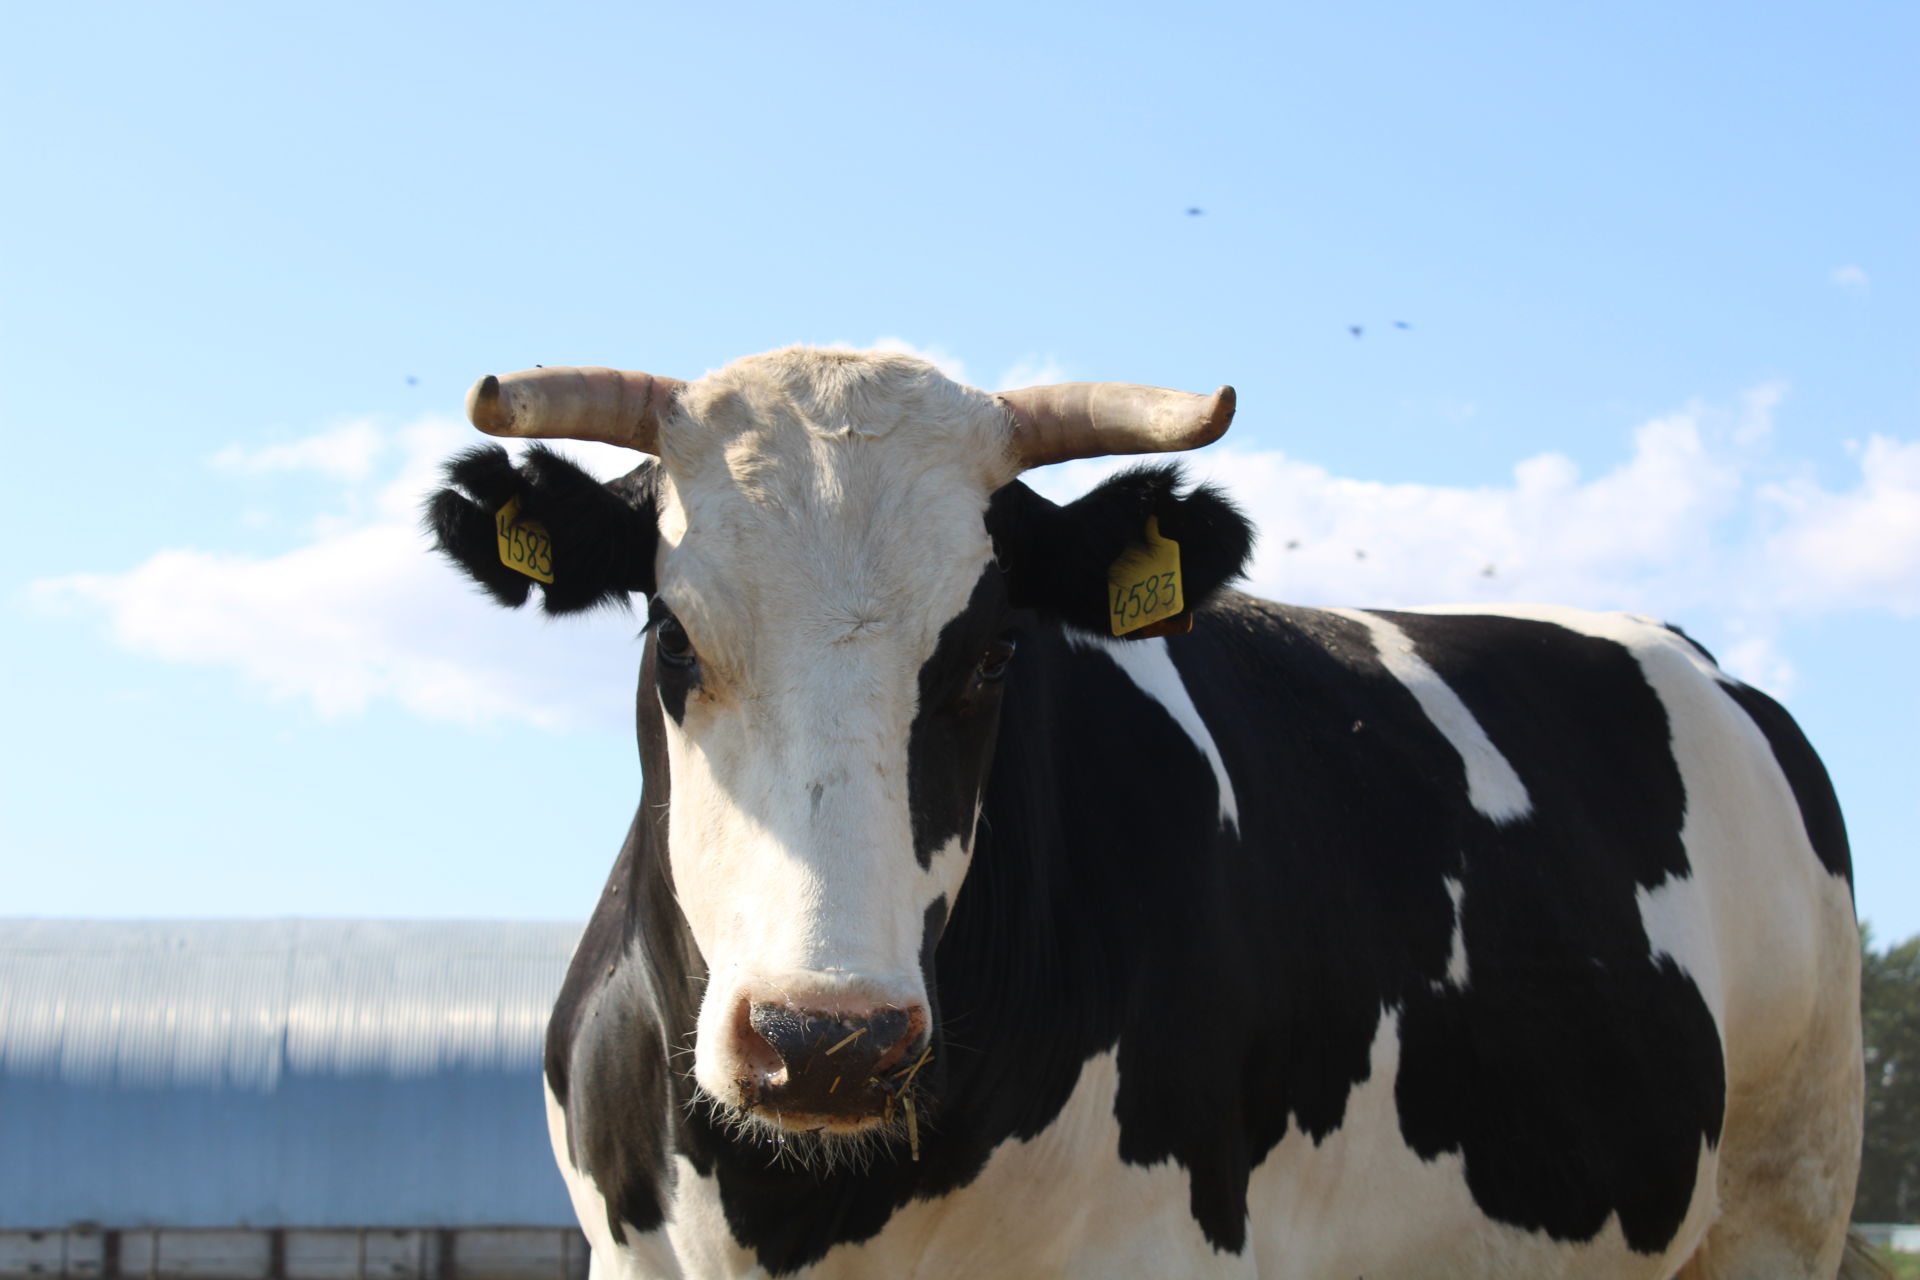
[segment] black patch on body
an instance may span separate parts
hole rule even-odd
[[[949,916],[949,904],[945,894],[941,894],[927,907],[923,920],[923,933],[919,963],[929,1003],[928,1014],[930,1027],[937,1029],[943,1026],[937,967],[937,950]],[[945,1060],[930,1057],[915,1079],[921,1086],[922,1096],[937,1099],[945,1093],[946,1065]]]
[[[987,775],[970,874],[955,901],[928,909],[922,955],[935,1017],[918,1163],[899,1150],[864,1169],[809,1174],[723,1134],[691,1099],[689,1050],[705,967],[672,901],[664,819],[670,791],[654,645],[649,642],[637,705],[645,790],[636,821],[566,983],[549,1035],[548,1076],[567,1107],[575,1157],[608,1196],[610,1215],[646,1230],[661,1223],[676,1150],[716,1183],[730,1230],[771,1274],[789,1274],[879,1232],[901,1205],[965,1188],[1001,1142],[1036,1137],[1058,1117],[1089,1058],[1119,1045],[1120,1158],[1138,1164],[1174,1158],[1189,1175],[1191,1213],[1218,1250],[1245,1248],[1248,1174],[1291,1129],[1318,1140],[1341,1128],[1385,1011],[1399,1011],[1402,1051],[1395,1091],[1404,1139],[1426,1158],[1459,1151],[1474,1199],[1491,1218],[1567,1240],[1588,1239],[1617,1211],[1632,1247],[1652,1251],[1670,1241],[1691,1196],[1700,1141],[1718,1141],[1724,1086],[1720,1047],[1698,991],[1669,961],[1650,959],[1633,894],[1688,870],[1678,835],[1686,808],[1663,710],[1625,649],[1542,623],[1388,614],[1472,711],[1527,786],[1534,812],[1501,828],[1471,808],[1461,759],[1376,655],[1367,629],[1341,616],[1214,593],[1245,560],[1246,522],[1211,494],[1179,498],[1166,472],[1132,472],[1062,509],[1013,484],[995,497],[988,520],[1005,577],[1006,605],[977,593],[922,674],[909,777],[921,861],[970,819],[975,769]],[[1105,631],[1105,569],[1138,535],[1149,510],[1181,545],[1198,628],[1164,642],[1235,783],[1240,829],[1222,827],[1214,772],[1189,737],[1086,636]],[[1018,644],[989,734],[966,708],[979,643],[1005,634]],[[1447,877],[1463,884],[1467,988],[1446,985],[1454,922]]]
[[[909,731],[908,752],[909,805],[915,856],[922,870],[929,868],[934,854],[950,840],[971,830],[976,804],[990,767],[1003,682],[983,680],[978,667],[984,647],[999,634],[1007,609],[1005,588],[999,574],[990,568],[982,574],[964,610],[943,627],[933,653],[919,672],[916,714]]]
[[[1849,841],[1841,811],[1826,768],[1791,715],[1764,692],[1728,678],[1721,683],[1722,690],[1744,710],[1766,739],[1795,796],[1806,834],[1820,863],[1829,874],[1846,880],[1851,891],[1853,883]]]

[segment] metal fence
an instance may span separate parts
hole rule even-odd
[[[109,1228],[81,1225],[62,1230],[0,1230],[0,1277],[70,1277],[74,1280],[512,1280],[586,1280],[589,1249],[580,1231],[550,1227],[431,1229],[245,1229]]]

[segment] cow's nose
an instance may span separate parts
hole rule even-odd
[[[749,1059],[759,1059],[758,1104],[780,1111],[847,1116],[868,1115],[880,1110],[897,1085],[894,1078],[912,1068],[906,1060],[909,1051],[919,1052],[926,1033],[926,1015],[921,1009],[889,1007],[861,1011],[804,1009],[783,1003],[752,1002],[746,1018],[757,1045],[749,1045]]]

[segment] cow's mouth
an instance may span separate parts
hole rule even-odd
[[[765,1150],[773,1163],[821,1175],[841,1169],[865,1170],[878,1162],[909,1162],[921,1159],[921,1147],[930,1132],[927,1122],[931,1098],[919,1085],[911,1084],[885,1095],[875,1110],[814,1111],[783,1105],[766,1089],[742,1106],[729,1105],[702,1093],[712,1121],[731,1138]]]

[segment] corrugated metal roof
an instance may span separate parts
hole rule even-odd
[[[49,1227],[87,1220],[122,1226],[566,1224],[572,1217],[547,1146],[539,1074],[543,1027],[580,928],[576,924],[362,921],[124,922],[0,920],[0,1226]]]

